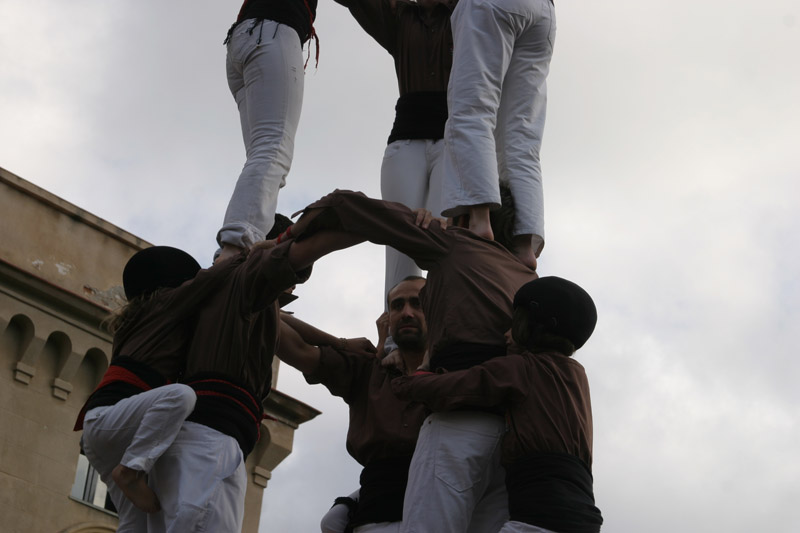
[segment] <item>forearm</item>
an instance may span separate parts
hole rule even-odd
[[[298,239],[297,245],[302,244],[304,239],[326,230],[346,232],[352,240],[348,245],[367,240],[373,243],[390,246],[412,258],[420,267],[427,270],[442,257],[450,253],[452,241],[438,221],[431,222],[429,226],[419,223],[417,214],[402,204],[374,199],[351,191],[335,191],[306,208],[305,213],[297,223],[297,230],[292,232]],[[300,252],[308,253],[307,249],[296,250],[298,266],[325,254],[311,253],[309,257],[299,256]],[[337,246],[337,243],[328,243],[322,240],[313,247]]]
[[[301,270],[309,267],[318,259],[332,252],[347,248],[365,241],[365,239],[356,235],[340,231],[328,230],[322,230],[298,242],[293,242],[288,255],[290,264],[294,270]]]
[[[293,315],[282,313],[280,318],[296,332],[297,332],[304,342],[311,345],[318,346],[324,345],[336,347],[342,343],[342,339],[338,338],[307,323],[299,319]]]
[[[506,366],[505,356],[466,370],[437,374],[426,374],[396,378],[392,382],[392,389],[398,397],[423,403],[435,411],[447,411],[467,407],[492,407],[504,404],[510,400],[526,393],[527,384],[522,372],[518,372],[516,368]]]
[[[244,305],[243,312],[249,313],[258,311],[274,303],[277,298],[288,289],[297,284],[304,283],[311,274],[310,264],[307,268],[293,268],[288,258],[291,242],[269,248],[265,246],[257,246],[252,249],[237,275],[236,289],[246,296],[243,300]]]
[[[304,373],[309,373],[313,372],[318,368],[320,360],[320,349],[304,341],[300,334],[296,331],[288,324],[282,320],[279,325],[280,329],[280,333],[276,353],[279,359]]]
[[[333,0],[347,8],[364,31],[376,40],[376,42],[394,56],[396,49],[396,37],[398,29],[399,21],[395,13],[395,0]]]

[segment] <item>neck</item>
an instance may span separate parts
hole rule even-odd
[[[414,373],[421,364],[422,364],[424,355],[424,350],[416,351],[417,350],[398,349],[403,360],[405,368],[406,375]]]

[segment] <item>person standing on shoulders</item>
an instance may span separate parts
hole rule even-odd
[[[239,111],[246,158],[225,214],[222,226],[217,235],[218,254],[222,259],[230,257],[264,239],[272,227],[279,193],[290,170],[294,151],[294,140],[301,113],[304,85],[303,44],[316,35],[313,25],[316,17],[317,0],[245,0],[236,19],[225,40],[227,47],[226,67],[228,84]]]

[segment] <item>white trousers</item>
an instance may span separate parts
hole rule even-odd
[[[247,248],[263,239],[273,225],[279,189],[284,186],[292,162],[295,136],[301,112],[304,84],[302,49],[297,32],[289,26],[267,20],[256,22],[247,19],[235,28],[228,44],[226,64],[228,83],[239,110],[243,138],[246,151],[246,161],[237,182],[217,238],[219,244],[226,243]]]
[[[501,448],[500,443],[505,430],[503,417],[481,412],[460,412],[432,413],[423,423],[409,470],[409,478],[404,500],[403,521],[401,529],[402,533],[496,533],[508,519],[508,499],[505,484],[505,472],[500,463]]]
[[[348,518],[349,508],[344,504],[337,504],[332,507],[321,520],[320,527],[322,533],[343,533],[348,523]],[[354,533],[400,533],[401,522],[383,522],[366,524],[354,528]],[[348,496],[357,501],[361,490],[357,490]]]
[[[499,533],[557,533],[550,530],[528,524],[523,522],[513,521],[508,521],[503,526]]]
[[[111,471],[120,464],[136,470],[151,472],[156,462],[168,449],[178,435],[181,425],[194,408],[196,400],[195,392],[187,385],[173,384],[156,388],[125,399],[112,406],[99,407],[92,409],[86,414],[81,442],[86,457],[108,487],[109,493],[117,509],[119,516],[118,533],[146,531],[146,514],[135,507],[115,484],[111,478]],[[161,492],[150,476],[148,483],[160,499]]]
[[[347,505],[340,503],[332,506],[322,518],[320,524],[321,533],[343,533],[349,521],[348,517],[350,509]],[[348,497],[358,502],[360,492],[360,488],[349,495]]]
[[[500,205],[498,182],[503,179],[509,183],[517,210],[514,233],[544,236],[543,195],[539,156],[546,115],[546,83],[556,30],[554,9],[551,0],[460,0],[451,17],[454,46],[453,64],[448,89],[449,118],[445,130],[446,151],[444,171],[443,206],[445,216],[455,216],[466,212],[468,207],[481,204]]]
[[[441,209],[441,197],[443,169],[442,164],[444,145],[443,140],[398,140],[389,144],[385,150],[381,171],[381,195],[383,200],[399,202],[413,209],[424,208],[439,216]],[[385,298],[391,288],[408,276],[421,275],[421,271],[414,261],[393,248],[386,246],[384,306],[386,305]]]
[[[150,472],[150,481],[160,489],[158,494],[162,508],[161,512],[147,515],[149,532],[185,533],[203,532],[226,533],[241,533],[244,512],[244,503],[247,481],[243,455],[236,440],[204,425],[192,422],[185,422],[170,448],[163,454]]]
[[[354,533],[400,533],[401,529],[401,522],[384,522],[378,523],[367,524],[354,528]]]

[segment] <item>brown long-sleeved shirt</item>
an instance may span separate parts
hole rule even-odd
[[[578,457],[590,468],[592,464],[592,416],[589,386],[584,369],[579,362],[556,352],[531,353],[524,351],[492,359],[466,370],[439,374],[430,374],[396,378],[393,382],[393,389],[401,398],[423,402],[434,411],[446,411],[468,406],[506,406],[511,428],[504,438],[502,446],[504,464],[511,464],[517,459],[538,452],[562,452]]]
[[[310,269],[298,274],[290,267],[287,256],[290,241],[269,250],[256,249],[248,253],[244,252],[222,263],[233,267],[222,285],[203,302],[197,313],[193,334],[188,350],[186,376],[192,376],[202,372],[212,372],[228,376],[243,383],[262,401],[270,392],[272,372],[271,368],[278,332],[278,309],[277,298],[284,290],[307,279]]]
[[[428,341],[433,354],[449,345],[467,343],[498,346],[505,346],[504,334],[510,328],[513,296],[523,284],[538,277],[536,273],[522,263],[500,244],[483,238],[466,229],[453,227],[443,230],[437,221],[433,221],[427,230],[415,225],[415,213],[402,204],[371,199],[360,193],[349,191],[335,191],[305,209],[325,208],[322,213],[307,230],[312,233],[316,228],[341,230],[359,236],[374,243],[391,246],[412,258],[420,268],[428,271],[427,282],[419,294],[428,325]]]
[[[221,286],[232,269],[232,264],[221,264],[199,271],[195,277],[176,288],[160,289],[142,309],[136,317],[115,332],[112,349],[112,364],[117,357],[125,356],[148,366],[157,372],[166,380],[175,381],[185,364],[186,352],[192,330],[194,316],[199,306],[207,297]]]
[[[158,386],[178,379],[185,368],[187,352],[194,324],[195,314],[206,298],[221,286],[233,268],[233,263],[224,263],[205,270],[200,270],[195,277],[176,288],[163,288],[151,296],[149,301],[143,304],[138,313],[121,326],[114,334],[111,364],[99,386],[88,398],[79,415],[75,426],[76,430],[82,429],[83,417],[87,411],[95,407],[115,404],[122,399],[146,389],[114,375],[121,365],[132,372],[150,387]],[[131,361],[135,364],[134,368],[126,361]]]
[[[377,359],[354,355],[327,347],[322,347],[319,365],[315,371],[304,376],[309,384],[324,384],[333,395],[340,397],[349,405],[349,425],[346,442],[347,450],[363,467],[375,460],[413,455],[419,430],[428,412],[421,403],[401,400],[391,391],[391,378],[399,376],[399,372],[383,368]]]

